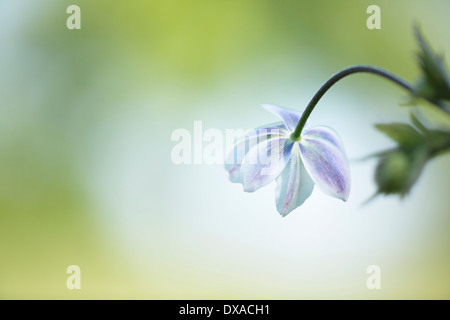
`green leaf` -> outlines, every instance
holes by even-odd
[[[380,131],[384,133],[392,139],[402,145],[407,146],[413,146],[419,143],[423,140],[423,135],[420,134],[415,128],[408,124],[398,123],[393,123],[389,124],[376,124],[375,127]]]
[[[421,132],[425,134],[429,132],[429,131],[418,119],[413,112],[410,112],[410,118],[414,126],[421,131]]]
[[[382,124],[376,125],[377,129],[384,133],[397,142],[397,146],[391,149],[380,152],[374,155],[378,160],[377,166],[375,172],[375,181],[378,187],[376,195],[381,194],[396,194],[402,197],[409,193],[412,187],[418,180],[422,172],[424,167],[429,160],[445,152],[450,151],[450,131],[434,129],[429,129],[422,124],[412,112],[411,115],[411,120],[418,130],[411,125],[402,123]]]
[[[421,76],[418,80],[415,87],[415,95],[435,102],[439,107],[443,108],[444,100],[450,100],[450,80],[445,63],[444,57],[433,52],[433,51],[422,35],[417,25],[415,28],[415,35],[420,49],[417,55],[418,62],[422,72]]]
[[[427,145],[429,149],[430,157],[434,157],[442,153],[450,151],[450,132],[441,130],[430,130],[426,137],[426,139]]]

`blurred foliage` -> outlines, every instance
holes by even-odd
[[[417,26],[416,25],[415,30],[416,38],[420,49],[416,56],[421,70],[421,74],[416,84],[414,94],[413,92],[415,98],[423,98],[431,102],[448,113],[450,113],[450,79],[443,55],[435,54],[424,38]]]
[[[375,180],[378,187],[377,194],[398,194],[402,197],[408,193],[419,177],[426,163],[431,159],[439,154],[450,150],[450,132],[427,129],[411,112],[411,118],[415,127],[411,125],[402,123],[382,124],[375,125],[377,129],[384,133],[396,142],[397,146],[393,149],[376,154],[379,160],[375,173]]]
[[[378,187],[376,194],[397,194],[402,197],[408,194],[420,176],[426,163],[436,156],[450,150],[450,130],[429,129],[417,119],[416,115],[410,113],[413,125],[401,123],[377,124],[375,127],[396,142],[397,146],[393,149],[376,154],[379,159],[375,172],[375,181]],[[450,99],[450,81],[443,56],[435,54],[424,38],[417,26],[415,26],[415,36],[420,49],[417,55],[417,61],[420,67],[421,73],[416,85],[413,89],[413,104],[420,103],[422,99],[429,101],[431,105],[444,111],[444,117],[449,117],[450,109],[448,103]]]

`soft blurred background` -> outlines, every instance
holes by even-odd
[[[393,146],[391,141],[372,127],[375,122],[407,121],[409,109],[398,105],[408,99],[400,88],[372,75],[356,75],[339,83],[321,100],[309,123],[329,125],[339,132],[351,160],[352,192],[346,203],[324,195],[317,187],[304,205],[283,218],[275,210],[274,183],[252,194],[244,193],[241,186],[230,183],[221,165],[176,165],[171,162],[172,132],[179,127],[192,131],[195,119],[203,121],[203,130],[250,128],[278,120],[259,106],[263,101],[302,110],[317,89],[331,74],[349,65],[364,63],[383,67],[411,81],[418,75],[412,24],[417,21],[434,48],[450,55],[450,2],[445,0],[361,1],[294,1],[242,0],[150,1],[0,0],[0,298],[7,299],[252,299],[333,299],[450,298],[450,274],[449,155],[431,161],[408,198],[382,197],[362,205],[377,189],[373,180],[374,161],[360,161],[366,155]],[[73,264],[81,267],[81,290],[66,289],[66,267]],[[366,289],[366,267],[377,264],[381,269],[381,290]],[[67,7],[72,4],[80,5],[82,30],[66,29]],[[372,3],[381,6],[381,30],[366,29],[367,9]]]

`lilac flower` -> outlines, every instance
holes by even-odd
[[[293,140],[291,136],[301,116],[298,112],[274,105],[264,104],[264,108],[281,118],[284,122],[273,125],[256,129],[249,132],[237,142],[226,161],[225,167],[232,182],[242,184],[245,192],[253,192],[266,185],[276,180],[277,184],[276,193],[276,206],[279,213],[284,216],[302,204],[311,194],[315,183],[324,193],[343,200],[347,200],[350,190],[350,173],[347,158],[341,141],[335,131],[325,126],[306,127],[302,132],[300,138]]]

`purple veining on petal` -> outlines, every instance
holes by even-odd
[[[309,128],[305,128],[302,133],[302,138],[306,139],[310,139],[324,141],[331,143],[339,149],[344,149],[343,143],[337,134],[332,128],[325,126],[314,126],[316,127]]]
[[[265,141],[252,148],[245,156],[241,165],[241,176],[245,192],[252,192],[270,183],[278,177],[285,167],[292,153],[293,141],[285,137],[281,138],[276,137]]]
[[[262,104],[262,107],[276,115],[283,120],[286,125],[287,129],[292,132],[295,128],[298,123],[301,116],[301,113],[297,112],[297,111],[284,108],[276,105],[270,104]]]
[[[338,148],[332,141],[339,141],[339,138],[323,140],[323,135],[320,139],[315,139],[311,136],[303,137],[299,144],[301,157],[307,171],[313,180],[321,190],[330,195],[343,200],[347,200],[350,190],[350,172],[346,155],[343,148]]]
[[[300,157],[298,142],[293,147],[292,155],[288,163],[283,171],[277,179],[276,198],[277,211],[283,216],[285,216],[293,210],[303,204],[306,199],[310,196],[313,190],[314,183],[306,171]]]
[[[234,183],[242,183],[242,179],[240,173],[241,164],[243,159],[250,149],[271,137],[279,137],[288,134],[287,130],[281,127],[285,125],[275,124],[274,127],[268,127],[250,130],[242,137],[238,139],[232,151],[226,156],[224,168],[228,171],[230,181]]]

